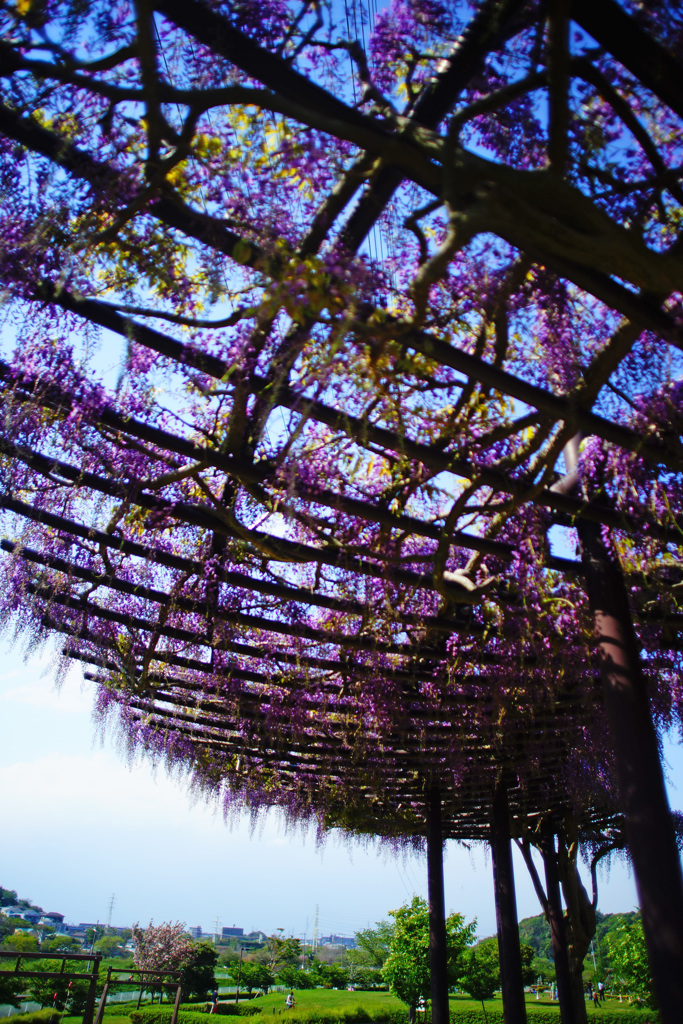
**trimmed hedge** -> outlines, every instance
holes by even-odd
[[[15,1014],[1,1018],[3,1024],[59,1024],[61,1013],[49,1008],[45,1008],[40,1010],[30,1011],[26,1013]]]
[[[228,1015],[232,1016],[239,1015],[249,1015],[249,1009],[243,1009],[242,1004],[236,1004],[232,1002],[222,1002],[218,1001],[214,1013],[218,1015]],[[200,1012],[206,1015],[206,1009],[207,1001],[180,1004],[179,1010],[183,1012]],[[259,1012],[257,1008],[252,1007],[250,1013]]]
[[[407,1024],[408,1018],[407,1009],[380,1012],[375,1015],[360,1008],[350,1012],[284,1011],[280,1014],[266,1012],[252,1019],[251,1024],[273,1024],[273,1017],[284,1016],[288,1024]],[[592,1017],[600,1024],[658,1024],[658,1015],[652,1011],[629,1009],[614,1011],[603,1009],[593,1014],[588,1009],[589,1021]],[[503,1011],[498,1007],[486,1008],[486,1015],[481,1007],[450,1010],[450,1024],[504,1024]],[[559,1007],[532,1007],[527,1004],[528,1024],[560,1024]],[[429,1017],[424,1024],[432,1024]]]
[[[284,1017],[288,1024],[407,1024],[408,1016],[406,1008],[392,1011],[378,1010],[375,1014],[362,1007],[346,1010],[322,1012],[318,1010],[282,1010],[259,1013],[255,1007],[243,1007],[225,1003],[224,1007],[230,1007],[240,1015],[252,1017],[251,1024],[274,1024],[274,1019]],[[588,1016],[601,1024],[657,1024],[658,1016],[654,1011],[627,1009],[615,1011],[602,1007],[599,1013],[588,1011]],[[482,1008],[451,1009],[450,1024],[504,1024],[502,1009],[492,1007],[484,1012]],[[172,1008],[167,1006],[144,1009],[130,1012],[131,1024],[169,1024]],[[535,1007],[527,1004],[528,1024],[560,1024],[559,1007]],[[207,1012],[197,1009],[196,1004],[190,1009],[179,1008],[178,1024],[207,1024]],[[428,1015],[425,1024],[432,1024]]]
[[[129,1015],[131,1024],[169,1024],[172,1013],[172,1007],[168,1006],[152,1007],[146,1009],[132,1010]],[[181,1024],[207,1024],[207,1015],[205,1011],[195,1011],[179,1010],[177,1021]]]

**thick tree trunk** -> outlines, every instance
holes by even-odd
[[[438,788],[434,787],[428,792],[427,809],[427,849],[430,959],[432,1018],[433,1024],[449,1024],[449,1016],[444,886],[443,867],[443,840],[441,818],[441,800]]]
[[[547,835],[542,844],[541,850],[545,869],[547,900],[547,918],[550,928],[561,1020],[563,1024],[580,1024],[583,1018],[577,1017],[565,925],[561,903],[560,886],[554,836]]]
[[[505,785],[501,782],[497,786],[494,794],[491,821],[491,843],[501,979],[504,1019],[506,1024],[526,1024],[526,1015],[513,869],[507,793]]]
[[[559,874],[566,907],[565,925],[568,947],[569,965],[576,1020],[581,1024],[585,1024],[587,1017],[586,1004],[583,981],[583,968],[584,960],[596,931],[596,910],[581,880],[577,867],[578,841],[570,819],[565,818],[561,836],[558,836],[558,861]],[[569,828],[570,834],[569,839],[564,830]]]
[[[582,975],[583,973],[583,961],[576,961],[570,956],[570,976],[571,994],[574,1017],[576,1024],[587,1024],[588,1019],[586,998]]]
[[[599,647],[604,699],[616,761],[620,800],[625,815],[628,844],[633,863],[650,963],[660,1006],[661,1019],[666,1024],[680,1022],[683,1003],[683,879],[661,766],[657,739],[652,719],[623,577],[615,555],[605,547],[598,524],[579,521],[578,529],[587,586]]]
[[[589,899],[578,872],[574,847],[566,852],[558,836],[558,850],[556,855],[553,833],[547,831],[536,844],[543,858],[545,870],[547,894],[542,884],[532,857],[528,840],[518,843],[550,929],[557,974],[562,1018],[582,1024],[587,1020],[587,1014],[582,975],[584,958],[596,929],[595,907]],[[567,909],[562,913],[559,882],[561,882]]]
[[[634,628],[619,559],[598,524],[578,518],[577,525],[586,584],[599,651],[604,702],[615,756],[621,805],[625,816],[628,845],[633,863],[651,970],[659,1003],[661,1024],[680,1024],[683,1001],[683,878],[661,766],[657,740],[641,665],[639,645]],[[570,473],[576,470],[576,447],[575,443],[566,450],[567,467]]]

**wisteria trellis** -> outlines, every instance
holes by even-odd
[[[486,838],[495,787],[505,786],[513,823],[568,814],[599,823],[624,807],[647,921],[651,873],[661,878],[672,920],[683,906],[651,722],[680,723],[681,383],[683,252],[680,242],[683,18],[676,3],[595,0],[440,4],[437,0],[371,3],[19,0],[2,8],[0,265],[5,299],[2,432],[3,612],[33,637],[56,632],[99,685],[99,712],[116,721],[131,744],[190,772],[194,784],[232,805],[282,805],[292,816],[403,840],[423,835],[427,794],[438,790],[445,837]],[[682,998],[680,927],[657,927],[649,925],[664,1012]],[[633,635],[617,644],[635,658],[630,728],[615,736],[624,708],[609,711],[624,682],[612,672],[604,610]],[[582,560],[555,553],[548,538],[562,528],[582,542]],[[605,597],[623,586],[627,586],[616,612]]]

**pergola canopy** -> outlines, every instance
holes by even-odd
[[[493,790],[505,779],[513,819],[574,813],[599,823],[615,813],[615,783],[582,562],[552,541],[580,521],[596,523],[623,564],[655,712],[666,723],[679,714],[681,471],[679,362],[683,265],[679,241],[682,92],[673,12],[604,0],[558,5],[492,0],[455,10],[418,1],[381,10],[373,27],[364,4],[347,2],[348,28],[335,5],[234,4],[143,0],[133,3],[7,7],[2,17],[3,284],[10,303],[4,332],[18,341],[1,366],[5,611],[34,636],[55,633],[99,687],[100,714],[116,714],[129,742],[190,771],[197,785],[256,808],[276,802],[298,817],[399,839],[423,836],[425,793],[439,788],[445,837],[486,838]],[[575,474],[564,460],[568,443],[587,436]],[[107,370],[122,345],[126,352],[120,375]]]

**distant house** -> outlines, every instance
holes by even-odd
[[[25,908],[18,905],[9,905],[0,909],[0,913],[9,918],[19,918],[24,919],[24,912]]]
[[[49,912],[42,915],[39,922],[41,926],[53,926],[58,933],[64,931],[64,915],[57,912]]]
[[[198,939],[202,937],[203,932],[201,926],[195,926],[188,929],[190,934],[194,939]]]
[[[33,924],[38,923],[43,916],[43,912],[42,908],[28,908],[16,905],[3,908],[3,913],[8,917],[18,919],[22,919]]]
[[[242,938],[244,935],[244,929],[240,927],[231,926],[233,927],[223,927],[221,933],[223,938]]]
[[[332,935],[325,937],[321,937],[320,944],[326,946],[333,946],[347,948],[356,948],[356,942],[354,937],[344,936],[332,934]]]

